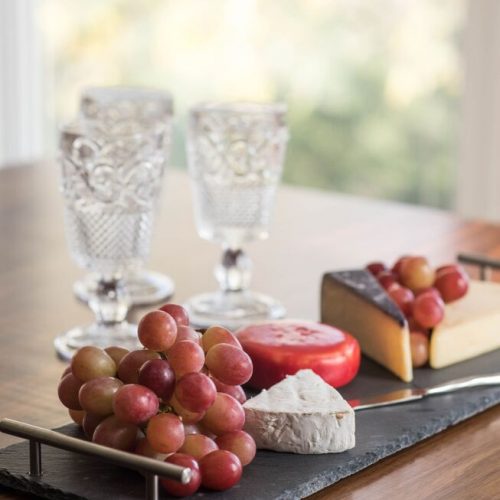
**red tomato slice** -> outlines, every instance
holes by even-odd
[[[333,387],[340,387],[350,382],[356,375],[359,368],[361,355],[358,341],[349,334],[331,326],[319,323],[303,321],[284,320],[270,323],[257,324],[242,328],[236,334],[244,349],[253,360],[253,375],[248,384],[259,389],[266,389],[278,382],[302,369],[311,369]]]

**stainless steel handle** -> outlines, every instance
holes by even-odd
[[[40,476],[42,472],[40,442],[57,448],[97,457],[121,466],[146,472],[146,498],[158,500],[158,475],[187,484],[191,479],[191,469],[110,448],[62,434],[51,430],[6,418],[1,418],[0,423],[0,431],[12,435],[25,438],[30,440],[30,474],[34,476]]]
[[[472,376],[454,380],[428,388],[425,395],[433,395],[442,394],[464,389],[482,386],[489,386],[500,385],[500,373],[496,374],[481,376]]]

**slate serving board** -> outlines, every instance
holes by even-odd
[[[340,454],[314,455],[299,455],[259,451],[254,461],[246,467],[240,484],[222,493],[201,491],[194,496],[216,499],[288,499],[305,497],[365,468],[379,460],[435,434],[500,402],[500,387],[490,387],[464,391],[397,406],[362,411],[356,414],[356,448]],[[0,450],[0,484],[5,486],[51,499],[61,498],[98,500],[108,497],[115,499],[139,499],[144,497],[144,481],[139,474],[94,459],[42,445],[43,476],[38,480],[28,477],[29,458],[27,441]],[[383,368],[367,359],[363,359],[360,373],[354,381],[339,392],[347,399],[373,395],[410,386],[423,387],[470,375],[490,374],[500,371],[500,349],[481,357],[440,370],[418,369],[413,384],[406,384],[397,380]],[[80,435],[75,425],[70,424],[57,430],[66,434]]]

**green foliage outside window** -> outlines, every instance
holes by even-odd
[[[171,90],[175,97],[177,121],[173,164],[185,166],[184,142],[185,118],[189,106],[201,100],[283,100],[288,103],[291,138],[288,150],[284,181],[289,183],[449,208],[452,198],[457,149],[462,73],[460,40],[464,14],[464,0],[269,0],[150,0],[138,2],[134,0],[41,0],[39,16],[52,66],[57,123],[70,118],[76,109],[79,91],[83,85],[123,84],[155,86]]]

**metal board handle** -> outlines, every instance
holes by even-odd
[[[37,476],[41,475],[41,458],[40,443],[69,451],[100,458],[117,465],[141,471],[146,473],[146,498],[158,499],[157,475],[186,484],[191,480],[192,474],[191,469],[118,450],[69,436],[47,429],[7,418],[2,418],[0,422],[0,431],[12,435],[30,440],[30,474]]]

